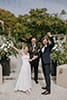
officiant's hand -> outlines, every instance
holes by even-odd
[[[28,60],[30,61],[28,62],[30,62],[38,58],[38,56],[33,56],[33,58]]]
[[[33,56],[32,60],[34,60],[38,58],[38,56],[34,55],[36,56]]]

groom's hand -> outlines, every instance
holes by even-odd
[[[47,34],[50,38],[52,36],[51,32],[47,32]]]

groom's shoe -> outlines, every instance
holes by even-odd
[[[50,93],[50,91],[48,91],[44,93],[46,94],[44,95],[49,95]]]
[[[37,85],[38,83],[37,79],[36,81],[35,81]]]
[[[50,93],[50,91],[46,91],[48,90],[45,91],[40,94],[45,95],[51,94]]]
[[[39,81],[35,80],[35,83],[38,84],[38,82]]]
[[[41,89],[46,90],[48,88],[46,87],[41,87]]]

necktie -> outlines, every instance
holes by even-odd
[[[42,53],[44,53],[45,47],[45,45],[42,49]]]

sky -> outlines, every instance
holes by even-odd
[[[67,0],[0,0],[0,8],[11,11],[13,13],[17,16],[20,14],[25,14],[29,12],[31,8],[47,8],[49,13],[60,13],[63,8],[67,13]]]

